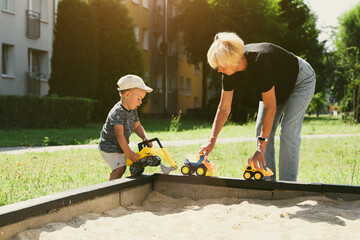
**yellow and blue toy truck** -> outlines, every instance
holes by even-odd
[[[186,158],[184,164],[181,169],[181,171],[183,175],[191,175],[195,172],[197,176],[213,176],[215,173],[215,164],[209,161],[206,156],[202,154],[198,154],[196,158],[196,162],[190,162],[188,158]]]

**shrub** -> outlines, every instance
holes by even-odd
[[[84,98],[64,97],[64,98],[56,96],[47,97],[29,96],[22,96],[7,95],[3,96],[0,96],[0,125],[3,128],[52,128],[75,127],[82,126],[90,122],[94,104],[94,101],[89,99]]]

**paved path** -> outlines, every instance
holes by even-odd
[[[90,144],[86,145],[75,145],[53,146],[49,146],[45,147],[43,146],[21,147],[6,147],[0,148],[0,153],[12,154],[35,153],[61,151],[73,149],[97,149],[97,144]],[[200,145],[206,143],[207,139],[184,139],[182,140],[169,140],[161,141],[162,145],[166,147],[167,146],[179,146],[196,145]],[[303,135],[302,137],[303,139],[308,138],[328,138],[333,137],[340,138],[354,136],[360,136],[360,132],[359,134],[336,134],[314,135]],[[239,142],[254,141],[254,137],[238,137],[234,138],[219,138],[216,143],[230,143]],[[132,142],[130,145],[131,147],[135,147],[137,144]],[[275,139],[279,139],[278,135]]]

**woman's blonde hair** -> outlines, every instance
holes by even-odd
[[[221,32],[215,35],[214,41],[208,50],[207,57],[209,65],[215,70],[219,65],[223,67],[231,65],[234,66],[238,65],[240,61],[244,54],[244,43],[242,39],[235,33],[231,32]]]

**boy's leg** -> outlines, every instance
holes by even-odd
[[[126,166],[122,166],[124,167],[120,167],[113,170],[110,174],[109,181],[111,180],[115,180],[116,179],[121,178],[124,173],[126,169]]]
[[[110,167],[112,170],[109,180],[113,180],[119,178],[121,178],[124,173],[126,169],[126,162],[125,157],[123,153],[108,153],[100,150],[100,152],[102,156],[105,161]]]

